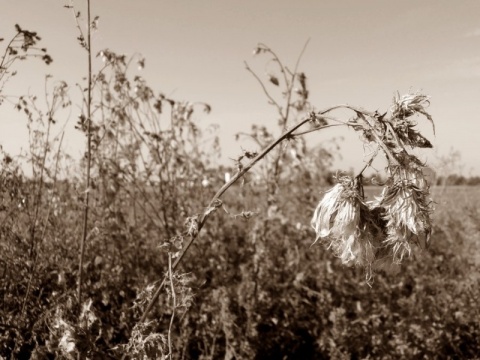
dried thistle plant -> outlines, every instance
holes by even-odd
[[[203,213],[187,218],[185,232],[179,237],[189,239],[172,253],[177,257],[171,267],[171,271],[176,269],[205,224],[208,217],[222,205],[221,197],[234,183],[240,179],[257,163],[281,143],[314,131],[319,131],[332,126],[348,126],[359,132],[365,143],[376,147],[372,157],[361,172],[355,178],[344,176],[338,177],[338,184],[325,195],[316,208],[311,223],[316,232],[316,243],[320,238],[346,264],[363,266],[366,270],[367,283],[371,280],[374,268],[383,268],[398,265],[411,251],[411,244],[418,244],[425,249],[430,242],[431,224],[430,215],[432,211],[427,182],[422,172],[423,164],[415,155],[409,153],[405,147],[432,147],[431,143],[414,129],[416,123],[411,117],[417,114],[423,115],[432,120],[425,108],[429,104],[427,96],[417,93],[395,97],[390,116],[348,105],[337,105],[318,112],[311,112],[309,116],[288,129],[245,164],[241,163],[236,172],[216,193]],[[383,195],[375,201],[367,202],[364,197],[362,174],[381,152],[386,156],[388,164],[386,169],[388,176]],[[165,277],[153,295],[138,323],[145,322],[149,313],[167,282]],[[357,116],[347,121],[342,121],[329,114],[338,109],[352,110]],[[314,127],[306,131],[299,131],[306,124]],[[172,252],[171,245],[166,244],[166,251]]]
[[[406,147],[415,148],[431,148],[432,144],[415,129],[416,122],[411,118],[417,114],[424,115],[433,125],[433,120],[425,108],[429,103],[428,96],[418,93],[395,97],[390,116],[373,113],[347,106],[358,115],[346,124],[361,132],[364,142],[376,144],[386,157],[388,162],[386,169],[388,177],[380,197],[370,202],[365,202],[362,180],[362,173],[379,153],[378,150],[357,177],[342,176],[337,178],[338,183],[326,193],[316,208],[311,223],[316,233],[316,242],[320,239],[346,264],[353,264],[363,266],[367,269],[367,278],[372,277],[371,268],[384,267],[386,263],[400,264],[404,258],[411,254],[412,245],[417,245],[422,249],[428,249],[432,228],[431,223],[432,201],[429,197],[429,187],[422,171],[424,164],[414,155],[409,153]]]
[[[169,254],[169,270],[149,300],[137,325],[147,322],[147,317],[164,288],[169,282],[173,308],[176,308],[176,294],[173,274],[205,225],[208,218],[221,207],[225,209],[221,197],[228,190],[260,161],[268,155],[280,145],[309,133],[336,126],[348,126],[359,132],[366,145],[374,148],[373,155],[364,168],[356,177],[339,176],[337,185],[327,193],[317,206],[311,223],[317,234],[315,242],[322,240],[345,264],[362,266],[366,269],[367,283],[372,279],[374,269],[396,266],[410,253],[412,244],[418,244],[424,248],[428,246],[431,230],[431,202],[428,196],[428,185],[422,173],[424,165],[416,156],[408,152],[407,148],[429,148],[433,145],[415,129],[416,122],[413,116],[419,114],[427,117],[433,124],[433,120],[426,110],[429,103],[428,96],[418,93],[396,96],[389,115],[370,112],[358,107],[347,105],[337,105],[321,111],[313,111],[294,125],[287,124],[288,112],[284,113],[269,93],[264,82],[246,65],[248,70],[258,79],[266,95],[279,112],[283,133],[276,139],[260,129],[251,137],[262,147],[261,151],[243,154],[236,159],[237,172],[225,179],[225,184],[214,194],[207,207],[201,212],[186,218],[184,232],[174,236],[160,246]],[[373,160],[380,154],[384,154],[388,162],[386,169],[388,176],[382,196],[374,201],[366,202],[362,182],[364,170],[372,165]],[[352,110],[356,116],[346,122],[330,114],[337,110]],[[279,86],[280,79],[269,74],[269,86]],[[275,54],[265,47],[259,46],[253,54],[268,52],[278,60]],[[293,93],[292,83],[286,77],[287,93]],[[172,351],[170,331],[167,342],[169,357]],[[300,86],[305,88],[305,77],[299,76]],[[302,93],[306,101],[309,92]],[[290,95],[286,104],[292,105]],[[308,125],[308,130],[300,129]]]

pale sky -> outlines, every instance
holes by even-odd
[[[268,104],[255,80],[245,69],[243,60],[264,75],[266,58],[252,56],[252,51],[258,42],[267,43],[292,69],[305,41],[310,40],[299,69],[307,74],[311,102],[318,109],[344,103],[361,106],[369,110],[387,111],[396,90],[402,93],[419,89],[431,96],[430,112],[436,124],[435,138],[426,120],[419,119],[424,134],[437,148],[421,155],[423,160],[434,161],[436,156],[448,154],[451,149],[461,151],[464,175],[480,175],[479,146],[480,122],[480,1],[412,0],[405,1],[373,0],[305,0],[301,1],[271,0],[214,1],[206,0],[92,0],[92,16],[99,15],[98,30],[94,33],[92,46],[94,53],[106,48],[128,55],[140,52],[146,59],[146,68],[141,74],[154,89],[180,100],[208,102],[212,107],[212,114],[200,117],[202,124],[218,123],[224,159],[241,154],[240,144],[234,142],[234,133],[249,130],[252,124],[276,124],[276,113]],[[37,31],[54,62],[48,67],[35,60],[22,63],[18,68],[20,75],[7,85],[3,92],[10,94],[41,93],[45,74],[52,74],[56,80],[66,80],[72,87],[85,76],[86,62],[85,54],[76,41],[78,34],[71,12],[63,7],[69,0],[1,0],[0,36],[7,40],[13,35],[15,22],[26,29]],[[13,154],[26,144],[25,118],[12,110],[10,104],[3,104],[0,110],[0,143]],[[310,144],[344,134],[345,140],[340,143],[343,158],[336,167],[362,168],[362,145],[350,129],[307,135]],[[80,153],[84,139],[78,132],[69,129],[66,143],[70,152]],[[84,1],[74,3],[85,14]],[[68,127],[73,128],[75,120],[73,115]],[[98,68],[102,64],[95,58],[94,66]]]

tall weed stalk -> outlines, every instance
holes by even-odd
[[[83,211],[83,220],[82,233],[80,242],[78,275],[77,294],[77,300],[80,308],[82,301],[82,292],[84,265],[85,250],[88,234],[88,227],[91,185],[92,139],[91,129],[92,125],[92,60],[91,37],[91,32],[93,25],[91,18],[90,0],[86,0],[87,12],[87,19],[86,40],[78,23],[79,13],[75,13],[73,5],[72,8],[80,33],[80,43],[86,51],[87,55],[87,62],[88,66],[87,73],[87,94],[85,99],[86,113],[85,122],[86,120],[86,164],[85,185]]]

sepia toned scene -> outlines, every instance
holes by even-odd
[[[480,359],[480,160],[480,3],[474,0],[340,1],[253,1],[3,0],[0,34],[0,359],[301,359]]]

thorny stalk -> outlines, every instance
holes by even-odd
[[[205,224],[206,221],[210,214],[222,205],[220,198],[228,189],[248,172],[255,164],[261,160],[274,148],[285,140],[292,138],[295,135],[294,132],[307,123],[312,122],[314,123],[323,118],[323,116],[331,111],[345,106],[336,106],[317,113],[312,112],[310,117],[304,119],[286,131],[269,145],[240,170],[226,183],[220,188],[212,198],[206,210],[198,221],[197,230],[191,237],[173,264],[171,269],[175,270],[178,266]],[[158,299],[165,284],[166,281],[164,277],[143,313],[138,323],[144,322]],[[332,125],[325,125],[327,126],[315,128],[317,131]]]
[[[222,206],[222,202],[220,198],[236,181],[245,175],[256,163],[262,159],[273,149],[282,142],[311,131],[294,133],[302,126],[309,122],[316,124],[321,120],[328,116],[327,114],[337,109],[349,109],[356,113],[356,118],[350,120],[339,124],[334,124],[321,126],[317,126],[314,130],[320,130],[333,125],[345,125],[360,131],[366,136],[370,136],[370,141],[374,141],[378,146],[364,168],[357,177],[357,179],[361,178],[362,174],[366,167],[370,166],[375,158],[378,154],[380,149],[382,149],[390,164],[389,169],[402,168],[406,166],[410,166],[409,163],[402,163],[402,154],[398,152],[398,148],[404,152],[403,142],[399,142],[395,145],[390,144],[386,145],[387,127],[378,128],[378,125],[384,125],[383,117],[376,112],[369,112],[361,108],[348,105],[338,105],[317,113],[312,112],[309,118],[304,119],[290,129],[286,131],[269,145],[246,165],[239,168],[236,174],[218,190],[211,200],[208,206],[199,219],[197,223],[196,231],[192,232],[186,232],[185,235],[189,236],[189,240],[181,250],[176,260],[171,267],[173,271],[176,269],[195,240],[203,227],[208,217],[217,209]],[[166,282],[166,278],[164,277],[140,318],[139,323],[144,322],[157,300]],[[377,225],[372,218],[366,226],[377,228],[377,233],[375,236],[381,235],[379,226]],[[423,229],[420,225],[409,225],[411,229],[416,234]],[[400,100],[396,101],[396,107],[403,106],[410,110],[411,103],[403,104]],[[344,253],[346,261],[355,256],[352,252]],[[372,254],[370,249],[364,256],[367,256],[366,261],[370,261]],[[419,214],[425,216],[427,209],[427,205],[421,205],[423,213]],[[396,221],[403,225],[403,218],[398,219],[394,217],[391,222]],[[429,229],[428,218],[425,221],[426,226],[425,230],[428,234]],[[365,213],[366,209],[363,205],[363,216],[370,216]],[[403,121],[406,117],[400,116],[398,121]],[[317,228],[324,226],[323,223],[318,223]],[[338,232],[341,227],[338,227],[333,230]],[[330,226],[328,220],[325,226]],[[330,231],[328,227],[325,230],[324,232]],[[322,232],[317,238],[323,236]],[[362,233],[368,230],[364,228]],[[395,118],[388,121],[393,121],[397,118]],[[317,221],[324,221],[323,218]],[[355,205],[358,209],[360,205]]]
[[[246,173],[259,161],[263,158],[274,148],[284,140],[291,137],[292,133],[303,125],[312,120],[312,117],[316,118],[316,114],[312,114],[312,116],[303,120],[292,128],[288,130],[261,152],[239,171],[226,183],[218,190],[211,200],[206,210],[202,215],[198,223],[197,231],[190,239],[173,264],[171,269],[175,270],[178,266],[203,227],[207,219],[211,213],[221,206],[221,202],[220,197],[239,179]],[[165,284],[165,279],[163,279],[144,312],[139,322],[143,322],[146,318],[157,300]]]
[[[315,122],[323,115],[321,113],[317,115],[313,111],[309,117],[304,119],[290,129],[285,132],[278,138],[274,141],[242,168],[226,183],[217,191],[210,201],[208,206],[202,215],[198,222],[196,231],[191,236],[189,240],[176,259],[174,263],[170,265],[171,257],[169,253],[169,274],[177,268],[195,240],[211,214],[217,209],[222,206],[222,202],[220,198],[227,190],[241,178],[258,162],[262,159],[273,149],[285,140],[291,138],[293,133],[308,122]],[[157,301],[166,283],[166,278],[164,277],[149,302],[137,324],[143,323]],[[124,354],[122,359],[126,359],[126,354]],[[326,114],[329,110],[322,112]]]

